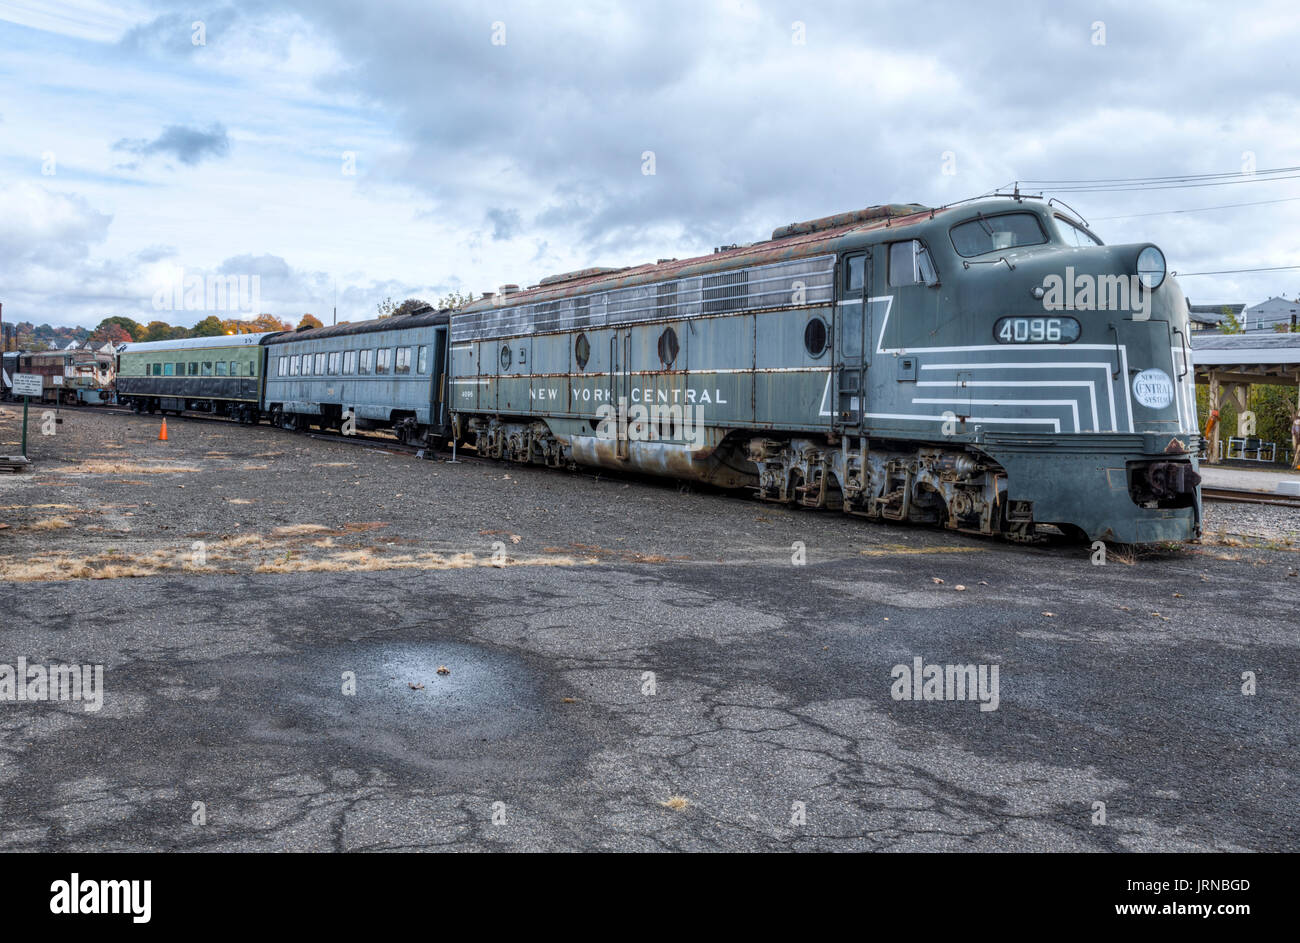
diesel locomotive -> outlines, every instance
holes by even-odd
[[[782,227],[761,243],[719,249],[709,256],[616,270],[587,270],[483,299],[452,314],[450,383],[455,434],[471,439],[482,454],[514,461],[626,468],[756,490],[761,499],[891,520],[929,522],[974,533],[1029,537],[1041,523],[1087,538],[1139,543],[1193,539],[1201,531],[1197,426],[1186,300],[1151,244],[1107,246],[1066,209],[1018,195],[939,207],[889,205]]]
[[[463,308],[295,332],[129,345],[121,355],[119,394],[140,409],[197,409],[294,428],[386,427],[411,444],[468,443],[482,455],[506,461],[622,469],[753,490],[763,500],[892,520],[932,523],[968,532],[1029,539],[1042,524],[1075,536],[1131,543],[1192,540],[1201,532],[1197,421],[1185,299],[1153,244],[1104,245],[1075,213],[1016,194],[939,207],[888,205],[782,227],[760,243],[717,248],[710,256],[553,276],[523,290],[510,285]]]

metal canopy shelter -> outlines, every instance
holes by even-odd
[[[1215,334],[1191,335],[1192,353],[1196,382],[1209,385],[1209,402],[1211,410],[1219,410],[1231,395],[1241,411],[1247,409],[1250,387],[1257,384],[1291,386],[1297,388],[1297,399],[1294,413],[1300,413],[1300,333],[1248,334]],[[1209,436],[1208,462],[1222,461],[1220,437],[1216,434]]]

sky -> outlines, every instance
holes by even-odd
[[[140,0],[0,0],[0,300],[6,320],[92,327],[111,314],[186,325],[253,307],[251,291],[215,311],[195,295],[190,309],[170,286],[257,276],[257,308],[295,323],[307,311],[327,322],[373,318],[380,300],[487,291],[593,265],[632,265],[765,238],[779,225],[881,203],[948,204],[1010,183],[1233,174],[1228,185],[1113,192],[1056,191],[1109,243],[1155,242],[1180,274],[1300,265],[1300,178],[1267,170],[1300,165],[1300,4],[1069,2],[1051,4],[804,2],[519,3]],[[1289,271],[1188,276],[1181,284],[1193,303],[1253,302],[1300,295],[1300,267]]]

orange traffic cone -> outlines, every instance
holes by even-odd
[[[159,441],[167,441],[168,439],[166,420],[163,418],[159,436]]]

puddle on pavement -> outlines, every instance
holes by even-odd
[[[465,643],[431,642],[364,642],[330,646],[270,659],[248,666],[263,675],[263,691],[269,685],[276,693],[249,719],[250,733],[257,739],[300,745],[318,745],[325,740],[341,741],[362,750],[383,753],[413,764],[440,767],[448,762],[463,763],[467,754],[476,754],[490,762],[494,742],[508,755],[518,753],[521,742],[547,739],[557,731],[547,730],[539,684],[530,668],[514,655]],[[343,694],[344,672],[355,672],[356,694]],[[448,674],[438,675],[438,667],[447,667]]]

